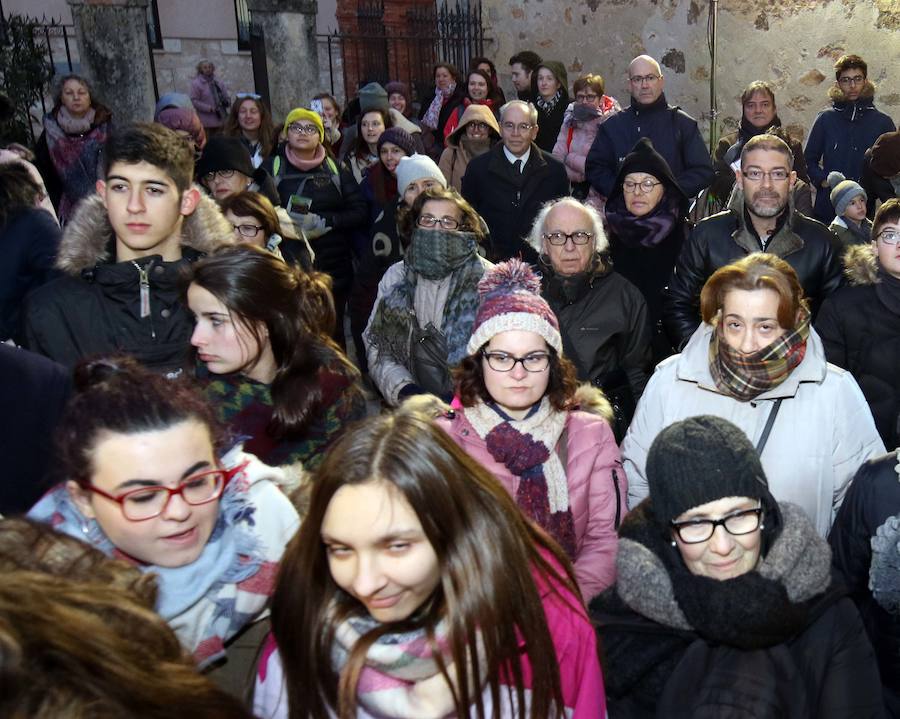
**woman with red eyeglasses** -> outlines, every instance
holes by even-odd
[[[156,611],[167,621],[203,670],[221,663],[230,640],[263,615],[283,549],[299,525],[299,517],[280,486],[289,483],[282,471],[266,466],[237,447],[221,456],[221,435],[206,403],[184,382],[155,375],[128,358],[105,358],[82,363],[75,370],[75,390],[57,441],[65,481],[46,494],[28,515],[159,577]]]

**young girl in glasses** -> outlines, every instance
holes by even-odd
[[[831,551],[799,505],[776,502],[769,490],[758,452],[740,428],[724,419],[705,415],[687,418],[665,428],[655,437],[646,460],[650,495],[629,513],[620,529],[617,584],[592,603],[590,609],[602,639],[609,716],[624,719],[651,717],[789,717],[799,719],[875,718],[884,714],[876,659],[852,600],[832,577]]]
[[[490,263],[477,252],[484,237],[483,221],[474,209],[454,189],[432,188],[421,193],[409,207],[398,210],[398,228],[401,236],[411,238],[404,259],[390,267],[380,281],[374,307],[363,337],[366,348],[370,376],[388,404],[396,405],[411,394],[431,393],[449,400],[452,394],[450,371],[466,354],[465,346],[471,333],[478,301],[477,286]]]
[[[156,610],[166,619],[202,669],[224,658],[226,643],[264,613],[277,565],[285,545],[299,525],[298,515],[278,485],[286,476],[236,449],[225,453],[221,435],[206,403],[184,383],[155,375],[125,357],[82,362],[75,370],[76,393],[71,401],[58,439],[62,471],[67,480],[47,493],[28,515],[158,576],[159,588]]]
[[[256,715],[265,719],[480,717],[547,719],[601,719],[606,713],[595,637],[574,584],[569,562],[547,535],[526,521],[499,483],[433,424],[432,415],[411,406],[415,400],[393,413],[371,418],[344,435],[317,472],[308,515],[283,560],[272,605],[273,640],[263,649],[254,701]]]
[[[539,293],[540,282],[526,263],[513,259],[490,270],[478,286],[481,299],[463,359],[455,374],[460,411],[450,413],[438,422],[462,448],[500,480],[526,515],[555,539],[571,559],[582,594],[589,599],[614,582],[618,523],[625,510],[626,480],[613,433],[606,418],[578,409],[596,409],[602,403],[609,407],[599,391],[584,385],[576,395],[575,367],[564,356],[557,318]]]

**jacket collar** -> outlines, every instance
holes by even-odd
[[[489,163],[489,170],[504,174],[504,164],[509,165],[504,152],[504,146],[502,141],[493,146],[490,151],[492,153]],[[526,176],[534,170],[547,164],[538,146],[534,143],[532,143],[528,159],[522,171],[522,175]]]
[[[681,353],[674,360],[676,364],[676,380],[697,384],[699,388],[721,394],[716,386],[709,369],[709,346],[714,328],[704,322],[694,333]],[[827,367],[823,343],[811,325],[805,355],[801,362],[780,385],[756,397],[753,401],[795,397],[801,383],[807,382],[822,383],[826,377]]]
[[[67,274],[76,276],[100,263],[108,263],[113,260],[115,244],[114,234],[108,218],[108,214],[100,196],[95,194],[83,200],[79,205],[72,219],[66,226],[60,244],[55,266]],[[214,200],[207,196],[198,186],[194,188],[201,192],[201,200],[193,213],[183,219],[181,245],[206,254],[219,246],[234,243],[232,226],[223,216]]]
[[[783,258],[792,253],[801,249],[805,246],[805,241],[793,230],[796,219],[796,212],[794,206],[793,191],[789,191],[788,206],[785,211],[787,215],[784,221],[766,245],[764,251]],[[730,207],[737,226],[732,233],[732,238],[736,244],[749,253],[762,251],[759,240],[754,230],[750,229],[747,225],[746,213],[743,195],[741,189],[736,189]]]
[[[662,111],[668,109],[669,106],[666,99],[664,91],[654,102],[648,105],[639,104],[633,95],[631,99],[629,110],[636,113],[642,112],[647,113]]]

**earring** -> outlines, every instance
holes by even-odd
[[[671,545],[673,547],[677,547],[676,541],[672,540]]]
[[[764,524],[760,524],[759,528],[761,531],[765,529],[765,525]]]

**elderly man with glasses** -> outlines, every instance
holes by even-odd
[[[770,134],[762,134],[750,139],[744,146],[741,155],[741,168],[736,174],[737,187],[741,190],[742,204],[700,221],[694,228],[682,247],[664,302],[664,322],[671,341],[678,350],[682,349],[700,324],[700,295],[705,282],[716,270],[754,252],[766,252],[782,258],[794,269],[815,316],[824,299],[841,284],[841,264],[833,249],[838,240],[827,228],[796,211],[788,199],[796,180],[791,149],[781,138]]]
[[[713,170],[709,154],[695,120],[677,107],[668,105],[664,92],[665,82],[659,63],[647,55],[640,55],[632,61],[628,69],[631,94],[631,106],[602,124],[587,157],[584,174],[600,195],[609,196],[613,190],[620,163],[642,137],[650,139],[655,149],[666,161],[672,170],[681,188],[688,197],[694,197],[709,185],[713,178]]]
[[[890,117],[876,109],[874,105],[874,86],[867,78],[867,63],[857,55],[843,55],[834,65],[836,83],[828,91],[831,107],[820,112],[811,129],[804,153],[811,182],[817,190],[813,216],[828,225],[836,215],[830,200],[827,178],[830,171],[839,171],[846,179],[860,181],[865,153],[881,135],[896,130]]]
[[[535,105],[514,99],[500,108],[501,141],[487,152],[470,161],[462,180],[461,194],[486,221],[491,233],[493,262],[520,256],[533,264],[537,262],[537,254],[524,240],[529,233],[533,221],[543,203],[568,195],[570,188],[564,165],[549,153],[541,150],[534,142],[538,129]]]

